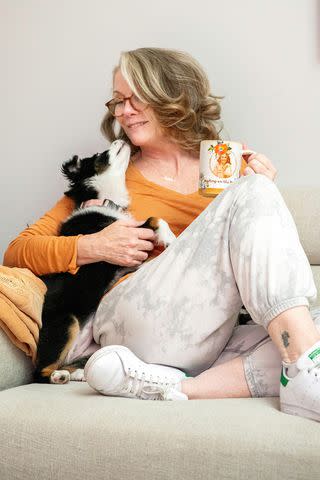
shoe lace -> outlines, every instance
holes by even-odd
[[[174,386],[174,382],[170,381],[167,377],[153,376],[155,375],[150,374],[146,376],[145,372],[140,372],[129,368],[124,381],[121,388],[121,392],[128,394],[133,394],[136,398],[152,400],[161,400],[165,399],[167,392]]]
[[[319,361],[315,363],[312,367],[310,367],[307,369],[308,373],[312,373],[315,377],[318,377],[318,374],[320,370],[320,358]],[[320,378],[320,375],[319,376]]]

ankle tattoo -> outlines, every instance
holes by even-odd
[[[287,331],[283,331],[285,332],[282,332],[281,336],[283,344],[286,348],[289,346],[289,337],[290,337],[288,332]]]

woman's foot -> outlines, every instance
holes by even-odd
[[[114,345],[101,348],[91,356],[86,365],[84,371],[84,375],[87,382],[93,389],[104,395],[117,396],[147,400],[186,400],[189,398],[185,394],[181,392],[181,382],[186,376],[183,372],[175,368],[159,365],[145,363],[138,358],[127,348],[123,346]]]

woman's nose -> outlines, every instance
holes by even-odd
[[[129,99],[125,99],[127,100],[124,100],[123,114],[126,115],[126,114],[130,114],[134,112],[135,114],[136,110],[132,107],[130,100]]]

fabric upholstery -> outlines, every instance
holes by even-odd
[[[6,389],[29,383],[31,382],[33,368],[31,358],[26,356],[26,354],[15,346],[9,339],[5,332],[0,327],[0,391]]]
[[[279,188],[282,195],[296,223],[302,245],[306,253],[310,263],[313,265],[320,265],[320,188],[312,187],[304,187],[300,186],[295,188]]]
[[[27,480],[38,478],[49,480],[113,480],[144,479],[160,480],[181,478],[185,480],[206,479],[270,480],[281,479],[319,479],[320,447],[319,423],[283,414],[279,410],[279,398],[253,399],[199,400],[184,402],[157,402],[107,397],[96,394],[85,384],[73,383],[64,386],[52,385],[30,385],[8,390],[0,394],[0,443],[1,447],[0,464],[0,478],[4,480],[12,479]]]

